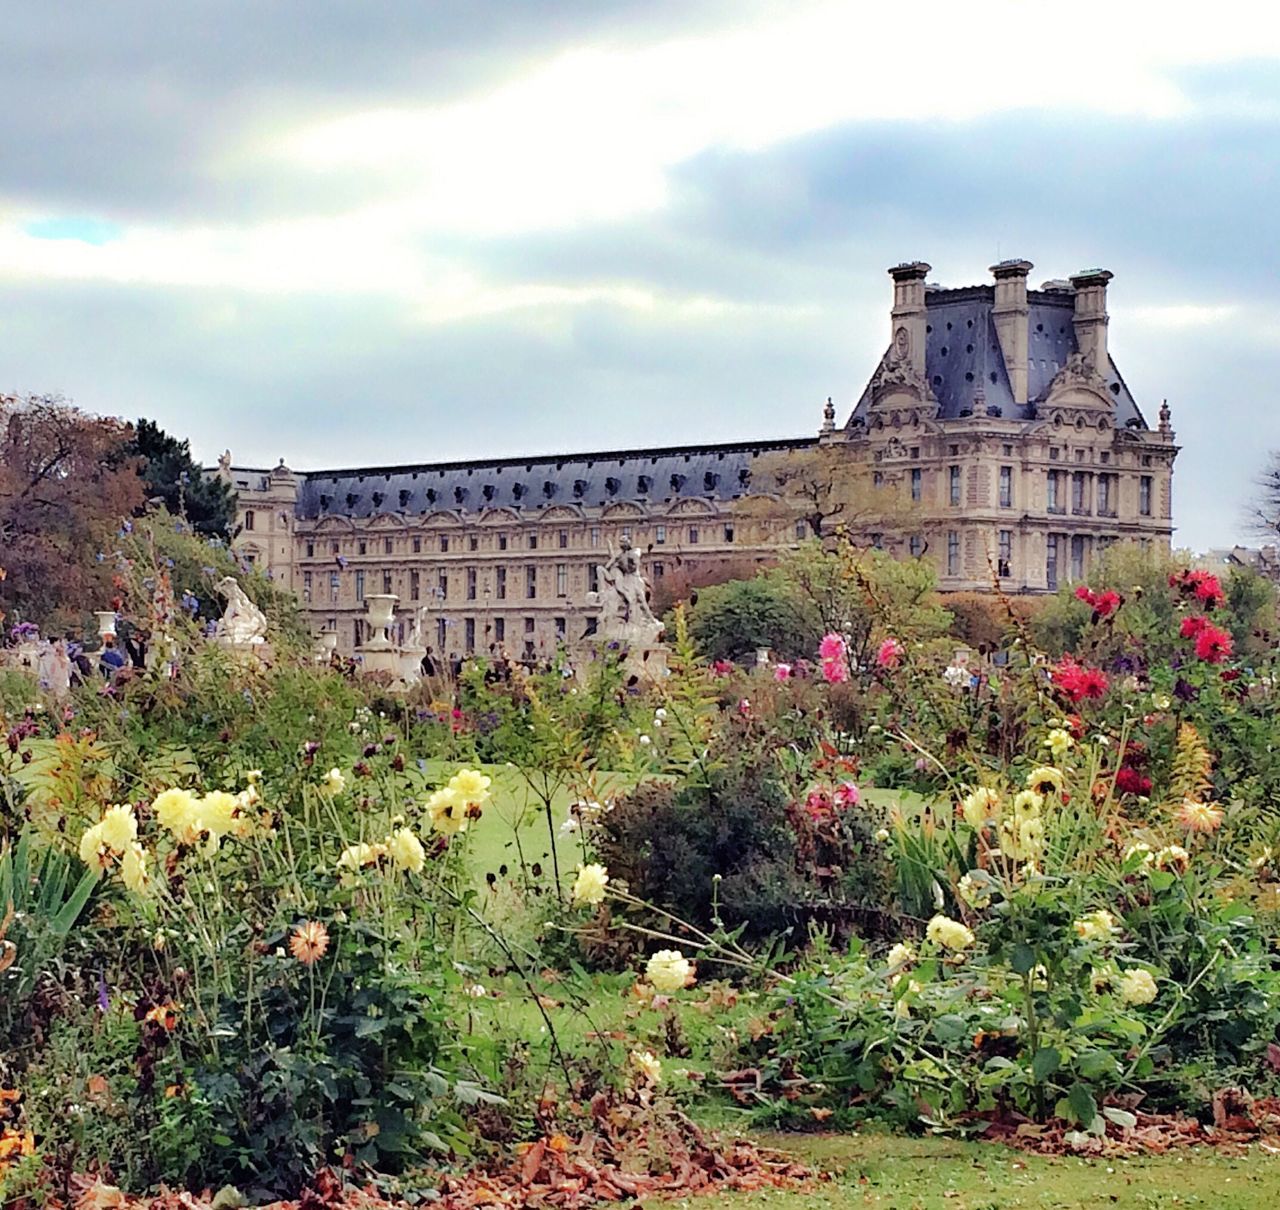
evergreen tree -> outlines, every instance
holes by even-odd
[[[154,422],[143,418],[137,422],[130,451],[141,459],[140,473],[149,499],[159,499],[170,512],[185,517],[198,534],[228,538],[235,515],[235,492],[224,480],[206,474],[201,466],[193,459],[188,442],[169,435]]]

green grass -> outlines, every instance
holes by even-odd
[[[1032,1156],[997,1145],[938,1138],[905,1138],[869,1133],[846,1135],[760,1135],[759,1142],[787,1151],[832,1177],[802,1190],[772,1190],[751,1194],[717,1195],[716,1210],[833,1210],[864,1206],[890,1210],[998,1210],[1027,1207],[1067,1210],[1102,1208],[1211,1207],[1215,1210],[1257,1210],[1280,1197],[1280,1158],[1253,1148],[1239,1155],[1206,1148],[1183,1149],[1157,1157],[1093,1159]],[[695,1197],[670,1204],[694,1208],[708,1203]]]

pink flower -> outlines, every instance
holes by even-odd
[[[846,781],[839,784],[835,789],[833,798],[836,805],[845,808],[855,806],[860,802],[860,791],[856,784]]]
[[[883,669],[892,669],[897,667],[903,654],[903,646],[896,638],[886,638],[880,645],[877,655],[877,666]]]
[[[780,663],[775,666],[774,673],[774,677],[775,681],[780,682],[790,679],[792,674],[792,665],[784,663]]]
[[[727,676],[734,672],[735,666],[731,661],[725,660],[717,660],[712,665],[712,670],[716,675],[723,676]]]
[[[819,655],[824,661],[845,660],[847,651],[845,641],[842,636],[834,632],[830,632],[823,637],[819,646]]]
[[[823,678],[829,684],[845,683],[848,679],[849,673],[846,663],[842,660],[824,660],[821,666]]]
[[[744,698],[739,701],[737,709],[742,716],[749,716],[751,711],[749,699]]]

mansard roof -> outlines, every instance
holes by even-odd
[[[1015,404],[1004,357],[992,312],[995,299],[995,286],[979,285],[952,289],[926,287],[927,326],[925,347],[926,377],[940,407],[938,419],[955,419],[970,412],[976,413],[975,395],[984,408],[997,408],[1003,418],[1034,420],[1036,403],[1044,399],[1055,376],[1078,349],[1073,321],[1073,294],[1067,290],[1028,290],[1028,405]],[[1115,427],[1148,428],[1135,400],[1109,355],[1107,371],[1103,376],[1116,403]],[[851,417],[865,417],[872,400],[872,385],[868,383]]]
[[[471,462],[465,461],[311,471],[302,474],[296,514],[306,519],[338,515],[363,519],[387,511],[416,516],[444,509],[470,514],[501,508],[518,508],[522,517],[535,518],[560,506],[593,508],[622,503],[668,504],[685,498],[726,502],[748,493],[752,466],[758,457],[781,450],[810,448],[816,444],[816,437],[751,442],[520,457]]]

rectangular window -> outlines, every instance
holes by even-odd
[[[422,541],[421,536],[414,536],[412,540],[412,551],[416,554],[422,552]]]
[[[1070,548],[1071,554],[1071,580],[1080,580],[1084,578],[1085,570],[1085,537],[1081,535],[1072,535]]]
[[[437,597],[441,600],[446,600],[448,596],[448,578],[447,573],[440,571],[437,578]]]
[[[876,471],[873,474],[873,488],[880,489],[883,485],[883,481],[884,481],[882,472]]]
[[[357,649],[362,645],[363,635],[363,630],[362,619],[357,618],[354,622],[353,627],[353,639],[354,645]]]
[[[312,596],[312,572],[306,571],[303,576],[303,589],[304,601],[310,603]]]
[[[314,556],[314,542],[306,542],[306,556],[309,558]]]
[[[661,562],[655,562],[651,565],[652,569],[652,573],[655,579],[662,578],[665,574],[665,565]]]
[[[420,598],[421,584],[420,572],[413,569],[410,573],[410,599],[417,602]]]
[[[562,598],[567,597],[567,573],[568,569],[566,564],[557,564],[555,573],[556,577],[556,596]]]
[[[997,574],[1002,577],[1007,577],[1011,575],[1013,531],[1002,528],[999,532],[999,539],[997,565]]]
[[[1060,541],[1059,535],[1051,534],[1047,536],[1046,553],[1046,587],[1051,590],[1056,590],[1058,586],[1059,550]]]
[[[1076,515],[1086,515],[1089,511],[1089,506],[1087,476],[1086,472],[1076,472],[1072,473],[1072,512]]]
[[[599,526],[593,526],[590,530],[590,546],[597,547],[600,545],[601,531]]]
[[[383,594],[390,594],[392,591],[392,573],[388,570],[384,570],[382,574],[382,590]]]
[[[629,526],[623,526],[621,529],[621,539],[627,541],[631,541],[632,537],[632,528]]]
[[[922,472],[921,468],[912,468],[910,474],[910,489],[912,502],[919,503],[922,499]]]
[[[599,591],[599,575],[598,577],[599,566],[594,563],[588,564],[587,585],[587,591],[591,593],[595,593]]]
[[[1099,474],[1098,479],[1098,513],[1103,516],[1115,516],[1116,506],[1115,476],[1111,474]]]
[[[474,568],[468,568],[466,572],[466,600],[477,600],[477,570]]]
[[[365,572],[362,568],[355,572],[355,597],[358,602],[363,602],[365,598]]]
[[[1006,457],[1012,456],[1013,452],[1013,446],[1010,444],[1002,444],[1002,454]]]
[[[961,502],[961,467],[952,465],[949,469],[949,502],[951,506],[959,506]]]
[[[505,618],[499,616],[494,618],[494,631],[495,641],[499,643],[505,642]]]
[[[465,650],[468,654],[475,652],[475,642],[476,626],[474,617],[467,617],[464,622]]]
[[[566,640],[567,636],[567,619],[563,617],[556,617],[554,621],[556,638],[558,642],[562,642]]]
[[[508,547],[508,538],[506,534],[498,534],[498,550],[505,551]]]
[[[537,572],[536,567],[531,565],[526,568],[526,599],[534,599],[537,595]]]
[[[367,552],[367,542],[361,538],[358,543],[357,553],[364,556]]]
[[[339,598],[340,584],[340,578],[339,573],[335,572],[330,574],[330,599],[331,603],[336,604]]]
[[[331,546],[331,553],[337,555],[340,551],[340,545],[338,541],[334,541]]]
[[[441,553],[447,553],[449,550],[449,539],[447,536],[441,535],[439,539],[439,544]]]
[[[538,543],[538,538],[536,534],[530,534],[528,538],[528,549],[532,550],[537,549]]]
[[[874,550],[884,550],[883,542],[884,536],[882,532],[876,532],[871,534],[871,545]]]
[[[1153,476],[1142,475],[1139,482],[1139,513],[1143,516],[1152,516],[1152,492]]]
[[[447,639],[447,621],[444,617],[437,618],[436,631],[436,642],[441,659],[445,658]]]
[[[527,635],[532,635],[535,631],[535,619],[532,617],[525,617],[524,622],[524,633]]]
[[[500,600],[505,600],[507,593],[507,569],[504,567],[498,567],[495,572],[496,597]]]
[[[795,523],[794,532],[796,540],[804,541],[808,536],[808,526],[807,522],[800,520]]]
[[[1047,512],[1052,513],[1063,513],[1063,502],[1061,492],[1060,472],[1052,470],[1047,473]]]
[[[665,544],[666,540],[666,527],[663,523],[656,526],[655,537],[656,544]]]
[[[559,549],[567,549],[569,545],[569,531],[561,529],[558,534]]]
[[[1013,504],[1012,466],[1001,466],[999,472],[999,505],[1003,508],[1011,508]]]
[[[698,544],[699,540],[699,531],[697,527],[690,526],[688,532],[688,540],[690,545]]]
[[[247,510],[244,515],[244,524],[243,528],[247,531],[253,531],[255,527],[255,514],[253,510]]]
[[[735,529],[733,525],[724,525],[724,541],[727,543],[732,543],[735,539]]]
[[[960,575],[960,541],[959,532],[954,531],[948,531],[947,544],[947,575],[952,576]]]
[[[923,546],[921,537],[918,535],[912,535],[909,540],[908,546],[910,557],[919,557],[922,552]]]
[[[384,539],[384,554],[392,554],[394,547],[393,539],[389,537]]]

